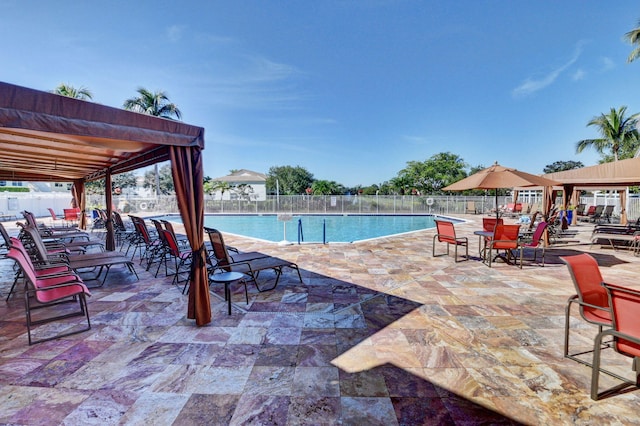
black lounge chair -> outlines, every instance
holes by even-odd
[[[212,271],[239,272],[246,274],[255,285],[260,292],[274,289],[277,285],[282,274],[283,268],[288,267],[297,271],[300,282],[303,282],[301,276],[300,271],[296,263],[279,258],[267,255],[259,252],[241,253],[230,255],[224,242],[222,235],[219,230],[204,227],[205,231],[209,236],[212,247],[212,252],[209,257],[212,265]],[[272,269],[276,274],[275,284],[268,288],[261,288],[258,284],[258,277],[261,271]]]

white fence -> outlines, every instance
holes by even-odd
[[[437,214],[452,215],[469,213],[469,207],[479,214],[489,212],[497,206],[495,196],[367,196],[363,195],[323,196],[280,196],[268,196],[266,200],[260,201],[205,199],[205,212],[222,214],[276,214],[281,213],[304,214]],[[49,206],[57,213],[62,214],[63,208],[70,208],[71,198],[69,193],[16,193],[0,192],[0,216],[22,218],[20,211],[29,210],[39,217],[49,217]],[[114,197],[114,206],[123,213],[149,214],[178,213],[177,199],[173,196],[164,196],[157,198],[143,198],[120,195]],[[580,202],[588,206],[597,204],[614,205],[614,218],[620,215],[619,199],[611,195],[598,197],[590,196],[582,197]],[[631,196],[628,200],[628,218],[633,219],[640,217],[640,198]],[[87,210],[105,207],[104,196],[88,195],[87,200]],[[540,197],[531,196],[518,199],[530,205],[541,205]],[[513,201],[510,196],[498,197],[498,205],[504,205]],[[557,205],[562,202],[558,198]]]

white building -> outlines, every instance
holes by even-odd
[[[229,175],[212,179],[215,182],[225,182],[229,184],[230,188],[224,191],[218,190],[212,193],[213,199],[218,200],[223,199],[223,200],[246,199],[262,201],[266,200],[266,182],[267,176],[264,174],[244,169],[241,169]]]

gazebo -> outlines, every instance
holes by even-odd
[[[627,224],[626,203],[626,187],[640,185],[640,157],[628,159],[570,170],[543,175],[543,177],[563,183],[564,203],[566,205],[570,202],[576,205],[579,192],[578,189],[616,188],[620,194],[621,214],[620,222],[624,224]]]
[[[74,203],[85,212],[84,182],[104,178],[107,189],[111,189],[111,176],[157,163],[170,160],[179,209],[195,260],[192,267],[187,318],[195,319],[197,325],[204,325],[212,321],[204,249],[203,223],[204,217],[202,151],[204,147],[204,129],[180,122],[137,113],[0,82],[0,179],[22,181],[72,181]],[[109,221],[107,225],[107,248],[114,250],[113,224]],[[111,190],[105,190],[108,217],[111,217]]]

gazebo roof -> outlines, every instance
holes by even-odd
[[[114,174],[132,170],[169,159],[167,147],[171,145],[204,147],[204,129],[176,121],[151,116],[0,82],[0,180],[35,181],[93,179],[102,177],[108,168]]]

